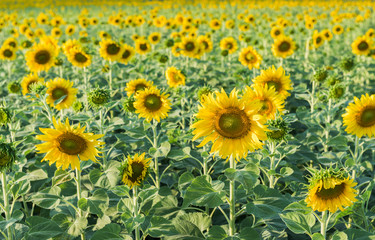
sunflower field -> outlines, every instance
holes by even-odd
[[[375,2],[366,1],[188,0],[86,0],[80,1],[0,0],[0,193],[0,239],[11,240],[118,240],[123,239],[250,240],[267,239],[360,240],[375,239],[375,141]]]

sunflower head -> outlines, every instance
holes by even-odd
[[[322,82],[326,79],[328,75],[328,70],[327,72],[326,68],[320,68],[322,69],[318,69],[314,74],[313,77],[313,81]]]
[[[334,86],[336,84],[340,83],[342,80],[339,76],[335,75],[331,75],[327,78],[327,82],[328,86]]]
[[[200,102],[203,102],[205,97],[209,94],[210,94],[214,91],[208,86],[204,86],[200,88],[197,93],[198,98]]]
[[[165,46],[168,48],[173,47],[174,43],[174,40],[172,39],[167,39],[165,42]]]
[[[81,112],[84,108],[84,104],[80,101],[76,100],[73,104],[72,107],[75,112]]]
[[[288,132],[290,131],[289,125],[287,121],[281,118],[277,118],[276,120],[270,119],[267,123],[269,131],[267,133],[268,140],[276,142],[280,142],[287,139]]]
[[[93,108],[97,109],[109,102],[110,98],[110,94],[109,90],[103,89],[95,89],[88,94],[88,99],[89,105]]]
[[[330,88],[329,94],[329,98],[336,99],[340,99],[345,93],[345,88],[340,84],[334,84],[336,85],[332,85],[334,86]]]
[[[11,168],[14,163],[16,159],[16,150],[12,145],[12,144],[1,142],[0,145],[0,172],[2,172],[7,169]]]
[[[7,90],[8,88],[9,93],[12,93],[16,94],[20,92],[21,90],[21,86],[19,82],[13,81],[11,82],[7,85]]]
[[[339,63],[340,68],[344,71],[347,72],[351,71],[355,66],[355,62],[353,57],[344,57],[344,59],[343,57]]]
[[[145,158],[145,153],[144,153],[140,155],[136,153],[133,157],[129,156],[127,158],[120,168],[120,171],[122,182],[131,188],[135,186],[139,186],[143,183],[147,176],[151,158]]]
[[[145,79],[136,79],[129,81],[126,85],[126,86],[124,90],[127,92],[127,96],[131,97],[129,96],[135,95],[140,91],[142,91],[146,89],[154,86],[152,81],[148,81]]]
[[[159,122],[161,118],[162,119],[166,118],[171,108],[170,105],[170,100],[168,100],[168,95],[162,94],[161,95],[160,90],[154,87],[152,87],[144,90],[135,95],[135,99],[134,106],[137,111],[135,112],[139,114],[139,118],[144,117],[149,123],[153,119]]]
[[[46,83],[47,90],[46,92],[48,95],[46,99],[46,103],[55,108],[58,110],[65,109],[69,108],[73,103],[76,99],[76,97],[78,90],[79,89],[73,88],[73,82],[62,78],[56,78],[52,80],[51,80]]]
[[[11,115],[10,111],[6,108],[2,107],[0,107],[0,126],[6,125],[6,124],[11,122]]]
[[[315,172],[313,176],[309,180],[309,190],[308,195],[305,201],[309,207],[311,207],[314,211],[318,211],[322,212],[328,210],[332,213],[336,212],[338,207],[342,211],[344,210],[343,207],[347,207],[352,205],[356,200],[355,198],[357,194],[355,189],[353,188],[357,183],[353,182],[353,178],[351,180],[345,170],[341,169],[331,169],[322,169],[319,171]]]
[[[136,108],[135,110],[134,104],[135,100],[133,96],[126,98],[124,102],[123,103],[123,107],[124,111],[129,112],[135,112]]]

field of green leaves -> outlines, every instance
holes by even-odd
[[[370,1],[133,1],[17,1],[5,0],[0,3],[0,159],[1,190],[0,203],[0,239],[12,240],[77,239],[107,240],[128,239],[246,240],[269,239],[358,240],[375,239],[374,165],[375,161],[375,44],[375,5]]]

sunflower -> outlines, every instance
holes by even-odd
[[[365,35],[370,38],[373,38],[375,35],[375,30],[372,28],[370,28],[366,33]]]
[[[136,153],[133,157],[129,156],[128,155],[126,163],[121,167],[121,174],[122,182],[131,188],[135,186],[140,186],[147,176],[151,158],[145,158],[145,153],[144,153],[140,155]]]
[[[29,93],[30,93],[31,87],[34,84],[40,83],[44,83],[44,79],[43,78],[39,78],[35,73],[30,73],[29,75],[25,76],[22,80],[21,84],[22,90],[22,94],[25,95]]]
[[[318,31],[314,31],[312,39],[313,39],[313,44],[314,48],[318,48],[324,44],[325,36],[324,37],[323,33],[319,33]]]
[[[357,194],[355,189],[353,187],[357,185],[354,181],[347,176],[340,171],[331,169],[324,170],[324,169],[314,175],[310,180],[309,190],[308,195],[305,201],[308,207],[311,207],[314,211],[318,211],[322,212],[328,210],[332,213],[336,212],[338,208],[342,211],[344,210],[343,207],[351,206],[353,202],[358,201],[355,198]]]
[[[270,32],[272,38],[276,38],[284,34],[283,32],[283,28],[279,27],[280,26],[276,26],[272,28]]]
[[[85,127],[80,127],[80,123],[77,127],[70,126],[68,118],[67,118],[64,124],[54,118],[53,119],[53,124],[56,129],[46,128],[42,128],[38,129],[45,135],[37,135],[36,139],[46,142],[36,145],[38,153],[47,153],[42,161],[48,160],[50,165],[56,163],[57,168],[67,169],[70,164],[72,170],[76,169],[80,170],[80,161],[87,161],[89,160],[96,161],[96,157],[98,157],[100,153],[96,147],[100,147],[104,143],[98,139],[104,136],[103,134],[95,135],[92,133],[84,133]]]
[[[51,36],[55,38],[59,38],[62,34],[62,33],[61,29],[57,28],[53,28],[51,31]]]
[[[0,48],[0,59],[3,60],[7,60],[11,61],[16,59],[16,49],[12,47],[4,45]]]
[[[127,96],[129,96],[129,97],[134,94],[134,95],[138,93],[138,92],[154,86],[152,81],[148,81],[144,79],[134,79],[127,83],[127,84],[124,90],[127,92]]]
[[[344,32],[344,28],[340,25],[335,25],[332,29],[333,34],[338,35],[342,34]]]
[[[151,44],[156,44],[160,41],[161,37],[161,34],[158,32],[153,32],[155,33],[151,33],[148,37],[148,41],[149,40]]]
[[[272,51],[274,55],[274,56],[279,57],[285,58],[286,57],[293,54],[295,49],[296,48],[295,43],[292,39],[292,38],[285,36],[280,36],[279,38],[275,39],[275,40],[272,46]]]
[[[149,123],[153,119],[159,122],[161,118],[162,119],[166,118],[171,108],[170,105],[170,100],[167,99],[168,95],[160,94],[160,90],[154,87],[150,87],[152,88],[147,88],[135,95],[135,99],[134,106],[136,109],[136,113],[139,113],[139,118],[144,117]]]
[[[192,126],[194,136],[192,140],[194,141],[199,138],[205,137],[198,147],[201,147],[211,141],[213,144],[211,149],[211,153],[216,152],[223,158],[227,158],[232,155],[237,161],[246,157],[249,150],[253,151],[262,147],[263,143],[260,141],[268,139],[265,132],[266,128],[265,126],[266,118],[256,113],[261,109],[261,103],[258,101],[253,101],[246,96],[242,99],[238,99],[236,89],[232,90],[229,97],[222,88],[221,92],[217,91],[213,94],[206,95],[196,116],[198,120]]]
[[[142,55],[147,53],[151,51],[151,47],[149,41],[146,40],[142,38],[139,38],[139,39],[135,41],[135,47],[137,52]]]
[[[239,61],[240,61],[242,65],[246,66],[250,69],[254,68],[259,68],[262,61],[262,58],[258,53],[253,47],[249,46],[250,47],[243,48],[240,53],[239,57]]]
[[[268,86],[268,88],[275,88],[276,92],[284,99],[286,99],[291,94],[287,91],[294,89],[291,85],[291,83],[290,76],[286,76],[284,70],[281,66],[277,69],[273,66],[265,70],[261,70],[261,74],[254,79],[252,87],[254,87],[254,85]]]
[[[322,31],[322,35],[323,35],[325,40],[330,41],[333,37],[333,36],[330,30],[328,29],[326,29]]]
[[[63,51],[66,56],[68,56],[70,53],[71,49],[76,48],[80,48],[81,46],[79,42],[77,40],[73,39],[74,40],[70,39],[66,41],[62,46]]]
[[[76,47],[75,47],[71,49],[70,50],[67,56],[69,61],[74,65],[74,66],[84,68],[82,67],[87,67],[91,65],[91,56],[86,53],[81,49]]]
[[[65,30],[65,33],[69,36],[73,35],[75,31],[75,26],[73,25],[68,25]]]
[[[119,44],[112,40],[108,39],[103,39],[100,43],[100,56],[106,60],[113,61],[117,61],[120,57],[121,51],[121,47]]]
[[[17,49],[18,45],[18,43],[16,39],[12,37],[11,37],[7,39],[6,39],[3,44],[3,46],[7,46],[11,47],[15,49]]]
[[[204,35],[202,35],[197,38],[197,42],[201,45],[203,45],[203,51],[206,53],[211,52],[213,48],[213,44],[210,38]]]
[[[110,36],[107,32],[103,31],[101,31],[100,30],[99,35],[101,39],[105,38],[103,39],[110,38]]]
[[[223,38],[220,42],[220,48],[223,50],[228,50],[228,53],[231,54],[235,52],[238,49],[237,42],[233,37],[225,37],[227,38]]]
[[[357,137],[361,137],[364,135],[371,137],[375,135],[375,96],[374,94],[370,96],[367,93],[366,95],[362,95],[360,99],[354,96],[354,103],[350,103],[346,109],[346,112],[342,115],[343,119],[343,125],[348,127],[345,129],[347,133],[356,135]]]
[[[262,106],[258,113],[264,116],[268,119],[275,119],[275,115],[277,111],[281,114],[283,114],[284,106],[283,107],[284,101],[283,97],[276,92],[274,88],[270,88],[269,89],[267,85],[260,86],[262,85],[254,85],[253,87],[254,89],[247,87],[246,88],[244,95],[246,97],[249,99],[255,100],[259,100]]]
[[[227,20],[225,23],[225,27],[228,29],[234,29],[235,25],[235,24],[234,20],[230,19],[231,20]]]
[[[174,67],[169,67],[166,71],[167,84],[171,87],[176,87],[180,85],[185,85],[185,77],[181,72],[181,71]]]
[[[55,47],[49,44],[44,44],[41,43],[34,45],[34,47],[26,53],[26,63],[30,70],[34,72],[44,71],[48,71],[54,64],[55,60],[56,55],[57,56]]]
[[[128,64],[128,63],[133,56],[135,55],[135,51],[134,48],[126,44],[123,44],[122,49],[122,53],[120,55],[120,59],[118,61],[124,64]]]
[[[176,44],[172,47],[171,51],[172,49],[172,53],[175,57],[179,57],[181,55],[182,51],[181,47],[180,49],[180,44]]]
[[[217,19],[213,19],[209,22],[209,27],[210,25],[211,29],[215,30],[219,30],[221,27],[221,22]]]
[[[46,35],[45,31],[43,29],[39,28],[35,30],[35,36],[40,38],[44,36],[45,35]]]
[[[46,99],[46,103],[55,108],[58,110],[69,108],[74,102],[76,100],[76,96],[79,89],[73,88],[73,82],[60,78],[56,78],[53,80],[51,80],[46,83],[47,90],[46,93],[48,95]],[[60,100],[59,103],[55,104],[56,100]]]
[[[368,37],[366,36],[360,36],[351,44],[352,50],[353,53],[359,55],[367,55],[370,53],[373,41]]]
[[[181,52],[186,56],[194,58],[196,55],[199,49],[199,44],[195,38],[188,37],[184,37],[186,38],[183,38],[181,43],[179,45],[182,50]]]

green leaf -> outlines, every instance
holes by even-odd
[[[208,237],[207,240],[220,240],[224,239],[228,236],[226,232],[221,226],[215,225],[209,229]]]
[[[284,177],[286,177],[292,175],[294,171],[292,168],[288,167],[284,167],[280,169],[280,174]]]
[[[52,209],[57,207],[60,203],[60,199],[61,199],[59,195],[61,191],[61,190],[59,187],[55,186],[54,187],[48,188],[44,190],[33,195],[32,194],[31,200],[37,205],[43,208],[48,209]]]
[[[24,176],[17,180],[20,181],[27,180],[31,181],[35,181],[40,180],[47,179],[48,177],[47,173],[43,170],[42,169],[38,169],[31,172],[29,172]]]
[[[182,208],[185,208],[192,204],[199,206],[208,206],[209,208],[213,208],[218,206],[225,202],[223,200],[225,197],[225,192],[221,191],[215,190],[209,182],[207,181],[206,176],[199,176],[193,180],[191,184],[187,189],[185,194],[183,203]]]
[[[92,214],[95,214],[101,217],[103,216],[103,212],[108,208],[109,203],[109,199],[107,194],[105,190],[103,189],[99,189],[94,192],[93,196],[92,196],[88,198],[81,198],[78,203],[78,207],[84,211],[88,211]]]
[[[314,225],[316,220],[313,214],[312,213],[308,214],[304,214],[299,212],[291,212],[284,214],[280,214],[280,217],[291,231],[297,234],[311,233],[311,229]]]
[[[101,229],[95,232],[92,237],[91,240],[122,240],[124,239],[121,235],[120,237],[121,228],[118,224],[112,223],[110,223]]]
[[[22,220],[22,219],[24,215],[21,211],[17,209],[17,210],[14,211],[11,218],[10,219],[6,221],[7,220],[0,221],[0,229],[7,229],[11,226],[16,222]]]
[[[190,236],[202,238],[204,237],[203,235],[197,226],[189,221],[184,220],[179,218],[175,218],[172,222],[177,231],[182,235],[186,236]]]
[[[168,220],[162,217],[157,216],[153,216],[151,219],[150,224],[151,225],[147,230],[150,236],[156,238],[160,238],[168,236],[174,236],[179,234],[175,227],[170,220]]]
[[[80,234],[84,232],[85,228],[86,228],[88,223],[87,219],[83,217],[78,217],[80,218],[76,218],[69,228],[67,233],[75,237],[79,236]]]
[[[347,229],[343,231],[346,234],[348,238],[348,240],[374,240],[375,238],[375,234],[365,231],[358,229]]]
[[[348,237],[346,233],[344,232],[338,232],[338,231],[334,233],[331,239],[332,240],[348,240]]]
[[[178,183],[178,187],[181,193],[184,194],[187,188],[195,178],[195,176],[190,172],[184,172],[179,178]]]
[[[284,211],[288,210],[293,211],[300,211],[305,213],[309,213],[313,211],[312,210],[309,206],[308,208],[304,200],[302,200],[298,202],[294,202],[290,204],[286,207],[285,206]]]
[[[55,222],[51,220],[45,219],[38,217],[39,220],[44,219],[40,223],[33,226],[30,229],[26,234],[25,238],[27,239],[25,240],[46,240],[61,234],[63,233],[62,229]]]
[[[178,218],[181,220],[189,221],[191,223],[195,225],[202,233],[210,227],[211,223],[211,218],[207,215],[200,212],[196,212],[192,213],[189,213],[181,215]]]
[[[314,240],[325,240],[324,236],[320,233],[315,233],[313,234],[311,239]]]
[[[254,229],[250,227],[246,227],[242,229],[241,228],[240,239],[243,240],[249,240],[247,239],[256,240],[260,240],[262,239],[259,233]]]

